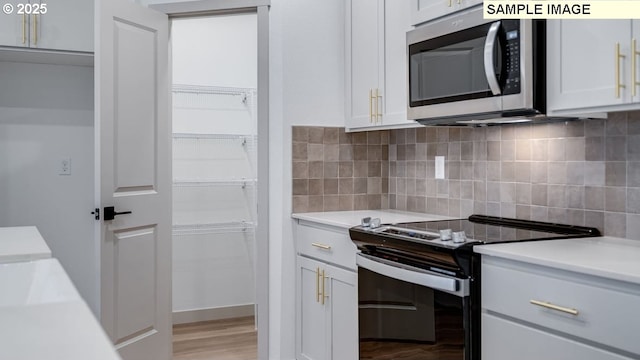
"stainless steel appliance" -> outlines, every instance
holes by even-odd
[[[544,20],[484,20],[481,5],[426,24],[407,33],[408,69],[408,117],[426,125],[475,125],[548,119],[545,115],[546,107],[546,24]]]
[[[483,244],[596,236],[601,235],[597,229],[593,228],[475,215],[466,219],[394,224],[375,227],[361,225],[350,229],[351,238],[358,248],[357,261],[358,271],[360,359],[401,359],[480,360],[480,284],[481,280],[479,255],[473,253],[473,246]]]

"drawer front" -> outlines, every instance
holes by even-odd
[[[590,284],[602,281],[577,274],[574,282],[569,276],[561,278],[545,274],[543,268],[527,265],[523,267],[510,265],[502,266],[499,260],[495,262],[483,256],[482,269],[482,308],[529,322],[636,354],[640,354],[640,343],[637,338],[640,333],[640,295],[597,286]]]
[[[580,360],[625,360],[629,358],[558,336],[490,315],[482,313],[482,359],[499,360]]]
[[[345,268],[355,270],[357,269],[355,260],[356,248],[349,236],[347,229],[335,228],[326,228],[321,225],[317,226],[301,224],[295,224],[295,238],[298,254],[317,259],[325,262],[332,263]]]

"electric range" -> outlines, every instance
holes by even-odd
[[[466,219],[390,224],[381,224],[377,221],[363,221],[363,225],[352,227],[349,231],[351,238],[358,248],[357,260],[358,268],[360,359],[381,359],[392,358],[401,352],[406,359],[480,360],[480,292],[481,280],[479,255],[473,252],[473,246],[498,243],[547,240],[599,236],[600,232],[595,228],[480,215],[473,215]]]

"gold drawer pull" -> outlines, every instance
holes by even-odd
[[[322,295],[320,288],[320,269],[321,268],[317,267],[316,272],[316,301],[319,303]]]
[[[571,308],[569,308],[563,307],[546,302],[535,300],[530,300],[531,304],[558,311],[570,314],[576,316],[579,314],[578,310]]]
[[[325,288],[325,279],[327,279],[329,278],[325,276],[325,270],[322,270],[321,273],[320,277],[321,285],[321,304],[324,305],[325,303],[325,299],[329,297],[330,296],[326,295]]]
[[[620,63],[622,58],[623,60],[626,56],[620,53],[620,43],[616,43],[615,50],[615,78],[616,76],[615,83],[615,92],[616,98],[620,98],[620,89],[626,87],[625,85],[620,83]]]
[[[330,250],[331,248],[331,246],[318,243],[312,243],[312,246],[322,249],[326,250]]]

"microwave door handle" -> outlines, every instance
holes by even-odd
[[[488,84],[493,95],[500,95],[501,91],[495,71],[493,66],[494,62],[494,52],[493,50],[496,42],[498,31],[501,25],[500,20],[496,22],[492,23],[486,37],[484,48],[484,65],[485,73],[487,78]]]

